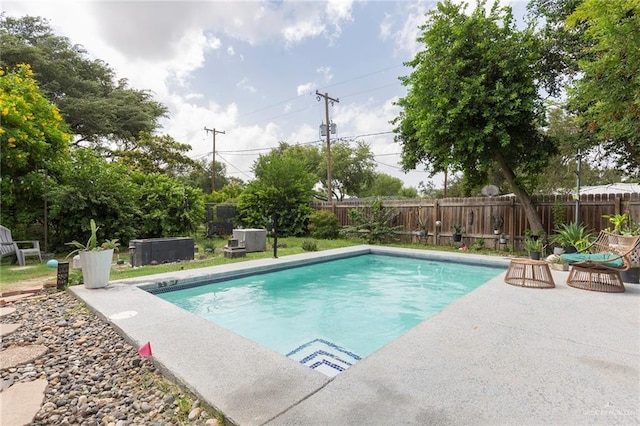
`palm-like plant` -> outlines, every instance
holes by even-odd
[[[551,241],[563,247],[574,247],[578,250],[582,250],[589,246],[593,235],[587,229],[584,225],[572,222],[568,224],[562,224],[555,229],[555,234],[551,236]]]

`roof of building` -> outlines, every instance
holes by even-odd
[[[580,194],[603,194],[626,193],[640,193],[640,183],[615,183],[604,185],[589,186],[585,186],[580,188]]]

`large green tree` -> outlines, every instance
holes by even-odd
[[[115,81],[115,73],[100,59],[91,59],[82,46],[74,45],[66,38],[55,35],[46,19],[29,16],[14,18],[1,15],[0,20],[0,43],[2,50],[0,65],[5,67],[29,62],[45,97],[56,105],[75,136],[75,145],[90,145],[95,148],[106,149],[113,143],[124,145],[142,132],[152,132],[158,128],[159,119],[167,115],[166,107],[154,100],[149,92],[130,88],[126,80]]]
[[[147,132],[141,132],[136,139],[132,139],[127,142],[125,149],[113,151],[111,156],[119,161],[129,165],[134,169],[149,173],[160,172],[171,175],[184,175],[198,168],[199,164],[185,154],[191,150],[191,145],[179,143],[169,135],[154,135]]]
[[[337,199],[341,201],[347,196],[362,196],[373,182],[376,168],[373,155],[369,146],[362,141],[358,141],[354,144],[346,141],[335,141],[331,146],[332,194]],[[278,148],[273,151],[296,159],[304,164],[306,170],[314,175],[318,189],[315,194],[316,199],[327,200],[327,152],[325,144],[321,148],[311,145],[289,144],[285,142],[281,142]]]
[[[263,228],[270,220],[275,218],[278,222],[278,233],[282,236],[300,236],[305,234],[307,219],[312,210],[309,204],[312,198],[315,179],[314,175],[308,171],[304,162],[292,156],[276,152],[265,155],[261,155],[256,161],[253,168],[256,179],[249,183],[239,198],[238,207],[238,219],[243,226]]]
[[[569,92],[570,103],[578,114],[579,119],[593,137],[592,141],[601,147],[606,154],[618,158],[618,165],[630,175],[639,175],[640,169],[640,0],[619,0],[611,2],[600,0],[585,0],[568,18],[567,22],[571,27],[585,26],[584,36],[587,42],[587,54],[579,62],[582,75]]]
[[[26,232],[26,226],[36,221],[42,222],[45,187],[45,177],[49,175],[54,178],[62,172],[64,160],[68,154],[70,134],[57,108],[43,96],[28,65],[21,65],[14,69],[7,70],[0,68],[0,178],[1,199],[0,219],[3,225],[10,227],[18,238]]]
[[[576,77],[579,71],[578,60],[585,55],[586,41],[583,36],[584,26],[578,25],[571,27],[566,24],[566,19],[584,0],[530,0],[527,7],[531,18],[540,22],[539,27],[541,56],[538,62],[539,76],[542,87],[550,94],[554,96],[561,96],[565,89],[565,85]]]
[[[132,238],[179,236],[193,233],[204,220],[204,204],[202,192],[185,184],[178,178],[155,172],[132,171],[128,165],[107,160],[91,149],[79,148],[72,151],[70,160],[58,180],[50,182],[48,191],[49,207],[49,223],[52,233],[51,244],[54,249],[63,250],[65,243],[74,240],[82,240],[89,230],[89,219],[94,219],[101,229],[101,235],[108,239],[118,238],[124,245]]]
[[[344,200],[345,196],[361,196],[374,181],[376,170],[373,154],[369,146],[364,141],[356,141],[354,145],[344,141],[339,141],[331,144],[331,168],[332,182],[331,184],[333,196],[340,201]],[[322,160],[319,165],[318,174],[325,195],[327,186],[327,163],[326,146],[323,145],[322,152]]]
[[[421,163],[433,173],[449,170],[463,172],[468,179],[484,182],[490,169],[497,168],[522,204],[531,227],[535,231],[542,230],[541,220],[518,173],[525,174],[542,170],[555,150],[554,144],[539,130],[544,118],[544,109],[538,93],[536,67],[540,50],[532,25],[522,30],[517,28],[510,8],[494,5],[489,12],[485,11],[485,2],[480,2],[470,14],[465,13],[466,5],[458,5],[448,1],[438,3],[437,8],[429,12],[419,40],[425,46],[408,65],[413,68],[412,74],[400,79],[408,89],[407,95],[399,100],[400,114],[394,121],[397,142],[402,145],[402,161],[404,169],[411,170]]]

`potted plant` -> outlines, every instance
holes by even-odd
[[[92,218],[90,222],[91,232],[90,238],[85,245],[75,240],[66,244],[77,248],[67,256],[69,257],[79,252],[84,284],[85,288],[98,288],[106,286],[108,284],[114,250],[118,250],[119,244],[117,240],[107,240],[102,244],[98,244],[97,235],[97,227],[95,222]]]
[[[418,214],[417,218],[418,228],[419,228],[416,234],[420,238],[428,236],[428,225],[427,220],[423,220]]]
[[[462,234],[465,230],[464,226],[456,224],[451,227],[452,233],[452,237],[454,242],[460,242],[462,239]]]
[[[568,224],[562,224],[555,229],[555,233],[550,238],[551,241],[563,248],[564,252],[569,253],[573,253],[577,251],[582,250],[589,245],[592,234],[587,231],[586,227],[581,224],[572,222]]]
[[[501,216],[493,216],[493,220],[492,218],[493,224],[493,231],[495,235],[499,235],[500,234],[500,230],[502,226],[503,222],[503,220]]]
[[[567,262],[563,261],[561,257],[558,255],[554,255],[547,256],[546,260],[549,265],[550,268],[552,269],[564,271],[568,271],[569,269],[569,265]]]
[[[507,244],[508,238],[506,235],[502,234],[499,239],[499,243],[502,244]]]
[[[606,230],[611,233],[620,236],[617,238],[623,238],[627,237],[631,239],[640,234],[640,223],[634,223],[630,214],[626,212],[622,214],[608,215],[603,215],[604,218],[607,218],[614,227],[612,230],[608,228]],[[631,262],[631,267],[625,271],[621,271],[621,277],[624,282],[636,284],[640,283],[640,246],[630,254]]]
[[[531,259],[536,260],[540,260],[541,254],[544,249],[544,241],[540,238],[535,239],[531,238],[524,238],[524,249],[528,252]]]

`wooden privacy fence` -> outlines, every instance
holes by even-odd
[[[530,228],[522,205],[513,195],[493,197],[394,200],[382,200],[382,206],[396,210],[397,214],[394,225],[402,226],[403,241],[415,241],[421,238],[415,234],[422,229],[420,223],[424,224],[428,233],[424,240],[436,244],[450,244],[453,225],[464,225],[463,243],[468,245],[479,239],[483,239],[487,243],[498,246],[498,236],[503,235],[508,236],[508,244],[515,249],[519,249],[526,230]],[[629,213],[635,222],[640,221],[640,194],[590,194],[581,196],[579,202],[579,221],[594,233],[612,225],[603,215]],[[569,223],[575,221],[577,203],[569,194],[555,196],[533,196],[532,201],[540,215],[546,234],[550,235],[560,223]],[[361,209],[370,210],[372,200],[348,200],[332,203],[328,202],[316,203],[312,205],[315,209],[331,211],[336,215],[343,226],[349,225],[348,211],[352,209]],[[500,225],[495,232],[496,223]]]

